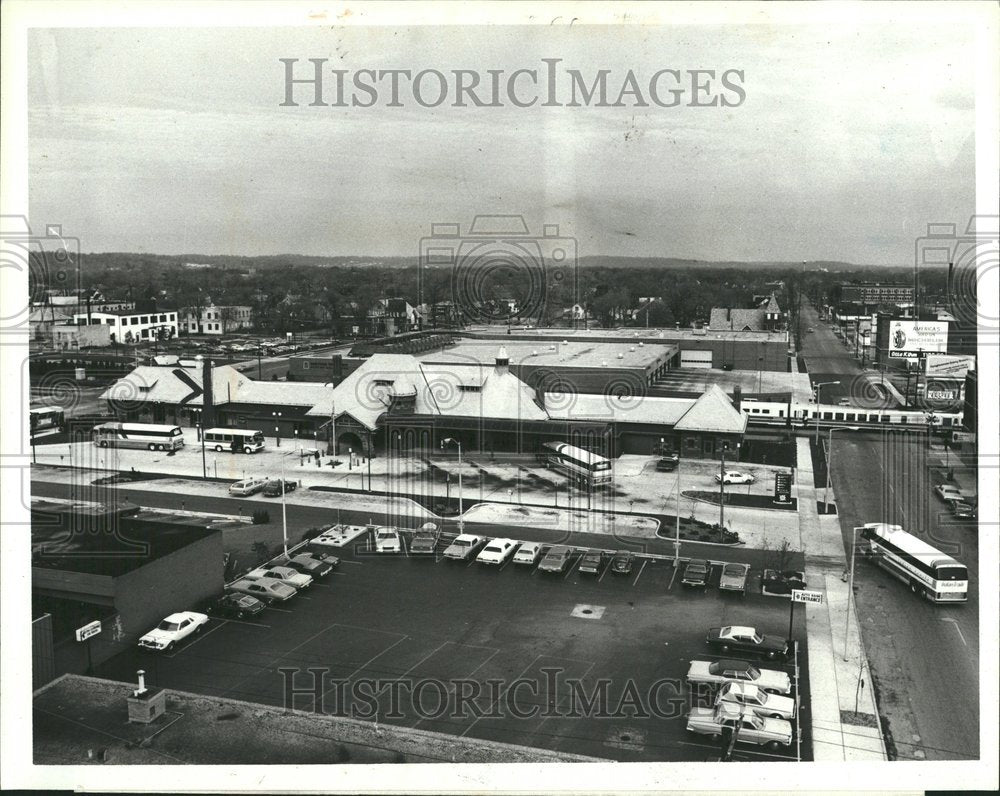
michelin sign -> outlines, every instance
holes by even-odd
[[[948,326],[947,322],[922,322],[898,320],[893,320],[890,327],[888,353],[889,358],[914,358],[927,353],[942,353],[947,351]]]

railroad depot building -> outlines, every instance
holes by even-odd
[[[688,457],[737,458],[747,420],[718,386],[711,386],[698,398],[629,397],[627,393],[578,393],[570,389],[545,390],[545,384],[530,385],[514,374],[506,347],[501,346],[490,363],[464,361],[428,362],[406,354],[375,354],[336,384],[255,381],[229,366],[214,367],[206,383],[205,369],[141,366],[103,393],[113,415],[128,421],[242,428],[263,431],[267,445],[280,438],[310,439],[335,449],[336,454],[356,453],[374,457],[388,450],[434,450],[448,437],[461,442],[464,451],[536,453],[544,442],[567,442],[607,456],[629,453],[649,454],[668,447]]]
[[[166,616],[223,590],[224,556],[221,530],[200,519],[163,511],[148,511],[129,503],[93,503],[32,499],[31,508],[33,647],[35,686],[39,687],[63,671],[83,672],[89,664],[98,665],[137,640]],[[92,622],[101,622],[101,632],[84,642],[76,641],[75,630]]]

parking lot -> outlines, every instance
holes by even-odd
[[[782,637],[787,631],[789,602],[762,596],[752,585],[745,597],[719,593],[717,565],[708,589],[684,589],[670,560],[641,556],[628,576],[610,573],[607,559],[597,576],[578,573],[579,551],[561,575],[507,562],[498,568],[440,558],[448,539],[441,539],[436,555],[374,554],[367,535],[337,553],[343,560],[333,575],[250,621],[212,619],[205,631],[169,654],[128,649],[102,667],[97,674],[132,681],[136,668],[146,669],[154,684],[207,694],[359,717],[381,722],[627,761],[696,761],[719,757],[720,743],[685,731],[686,715],[694,699],[684,681],[690,659],[719,657],[708,653],[703,638],[710,625],[746,624]],[[796,724],[792,746],[775,751],[739,743],[735,760],[809,760],[808,715]],[[762,665],[801,675],[799,702],[807,710],[802,612],[797,612],[794,636],[800,641],[798,660]]]

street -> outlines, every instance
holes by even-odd
[[[845,549],[849,556],[853,528],[868,522],[896,523],[969,567],[969,600],[965,605],[938,606],[912,595],[907,586],[858,556],[855,574],[856,605],[866,651],[876,683],[879,708],[887,734],[887,746],[894,746],[900,759],[976,759],[979,754],[979,649],[978,548],[975,523],[956,523],[945,505],[931,491],[939,479],[944,452],[940,447],[930,449],[925,435],[893,434],[856,436],[844,431],[833,436],[832,482],[835,489]],[[823,388],[824,404],[851,392],[850,385],[863,372],[852,353],[818,317],[814,307],[803,307],[802,326],[816,328],[813,334],[803,334],[803,357],[811,374],[822,374],[818,381],[841,378],[841,384]],[[975,473],[956,466],[957,477],[970,487],[975,484]]]

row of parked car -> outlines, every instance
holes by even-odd
[[[276,497],[293,492],[299,484],[292,480],[272,479],[255,477],[239,480],[229,486],[228,491],[231,496],[245,497],[260,493],[267,497]]]
[[[941,483],[934,486],[934,491],[938,498],[948,505],[956,519],[976,520],[978,516],[978,501],[976,496],[969,495],[952,485]]]
[[[691,660],[686,680],[692,686],[708,690],[714,697],[710,706],[692,708],[685,727],[692,733],[717,737],[733,732],[737,743],[760,745],[773,749],[790,746],[794,736],[792,725],[797,713],[797,701],[792,695],[792,682],[788,674],[781,670],[764,668],[746,660],[725,658],[718,660]],[[770,660],[783,659],[789,654],[788,642],[784,638],[762,634],[752,627],[728,626],[711,628],[706,637],[707,646],[723,653],[735,652],[760,656]]]
[[[718,587],[720,591],[737,593],[745,596],[750,572],[750,565],[742,563],[723,563],[721,569]],[[694,558],[688,561],[682,575],[681,584],[686,587],[707,587],[711,570],[711,565],[709,560]]]
[[[139,639],[138,646],[147,650],[169,652],[189,636],[197,635],[209,621],[210,616],[241,620],[257,617],[272,603],[287,601],[303,590],[309,588],[315,580],[327,577],[340,564],[337,557],[321,552],[302,552],[289,557],[284,557],[249,572],[225,587],[225,592],[202,602],[198,611],[183,611],[169,615],[154,628]]]

